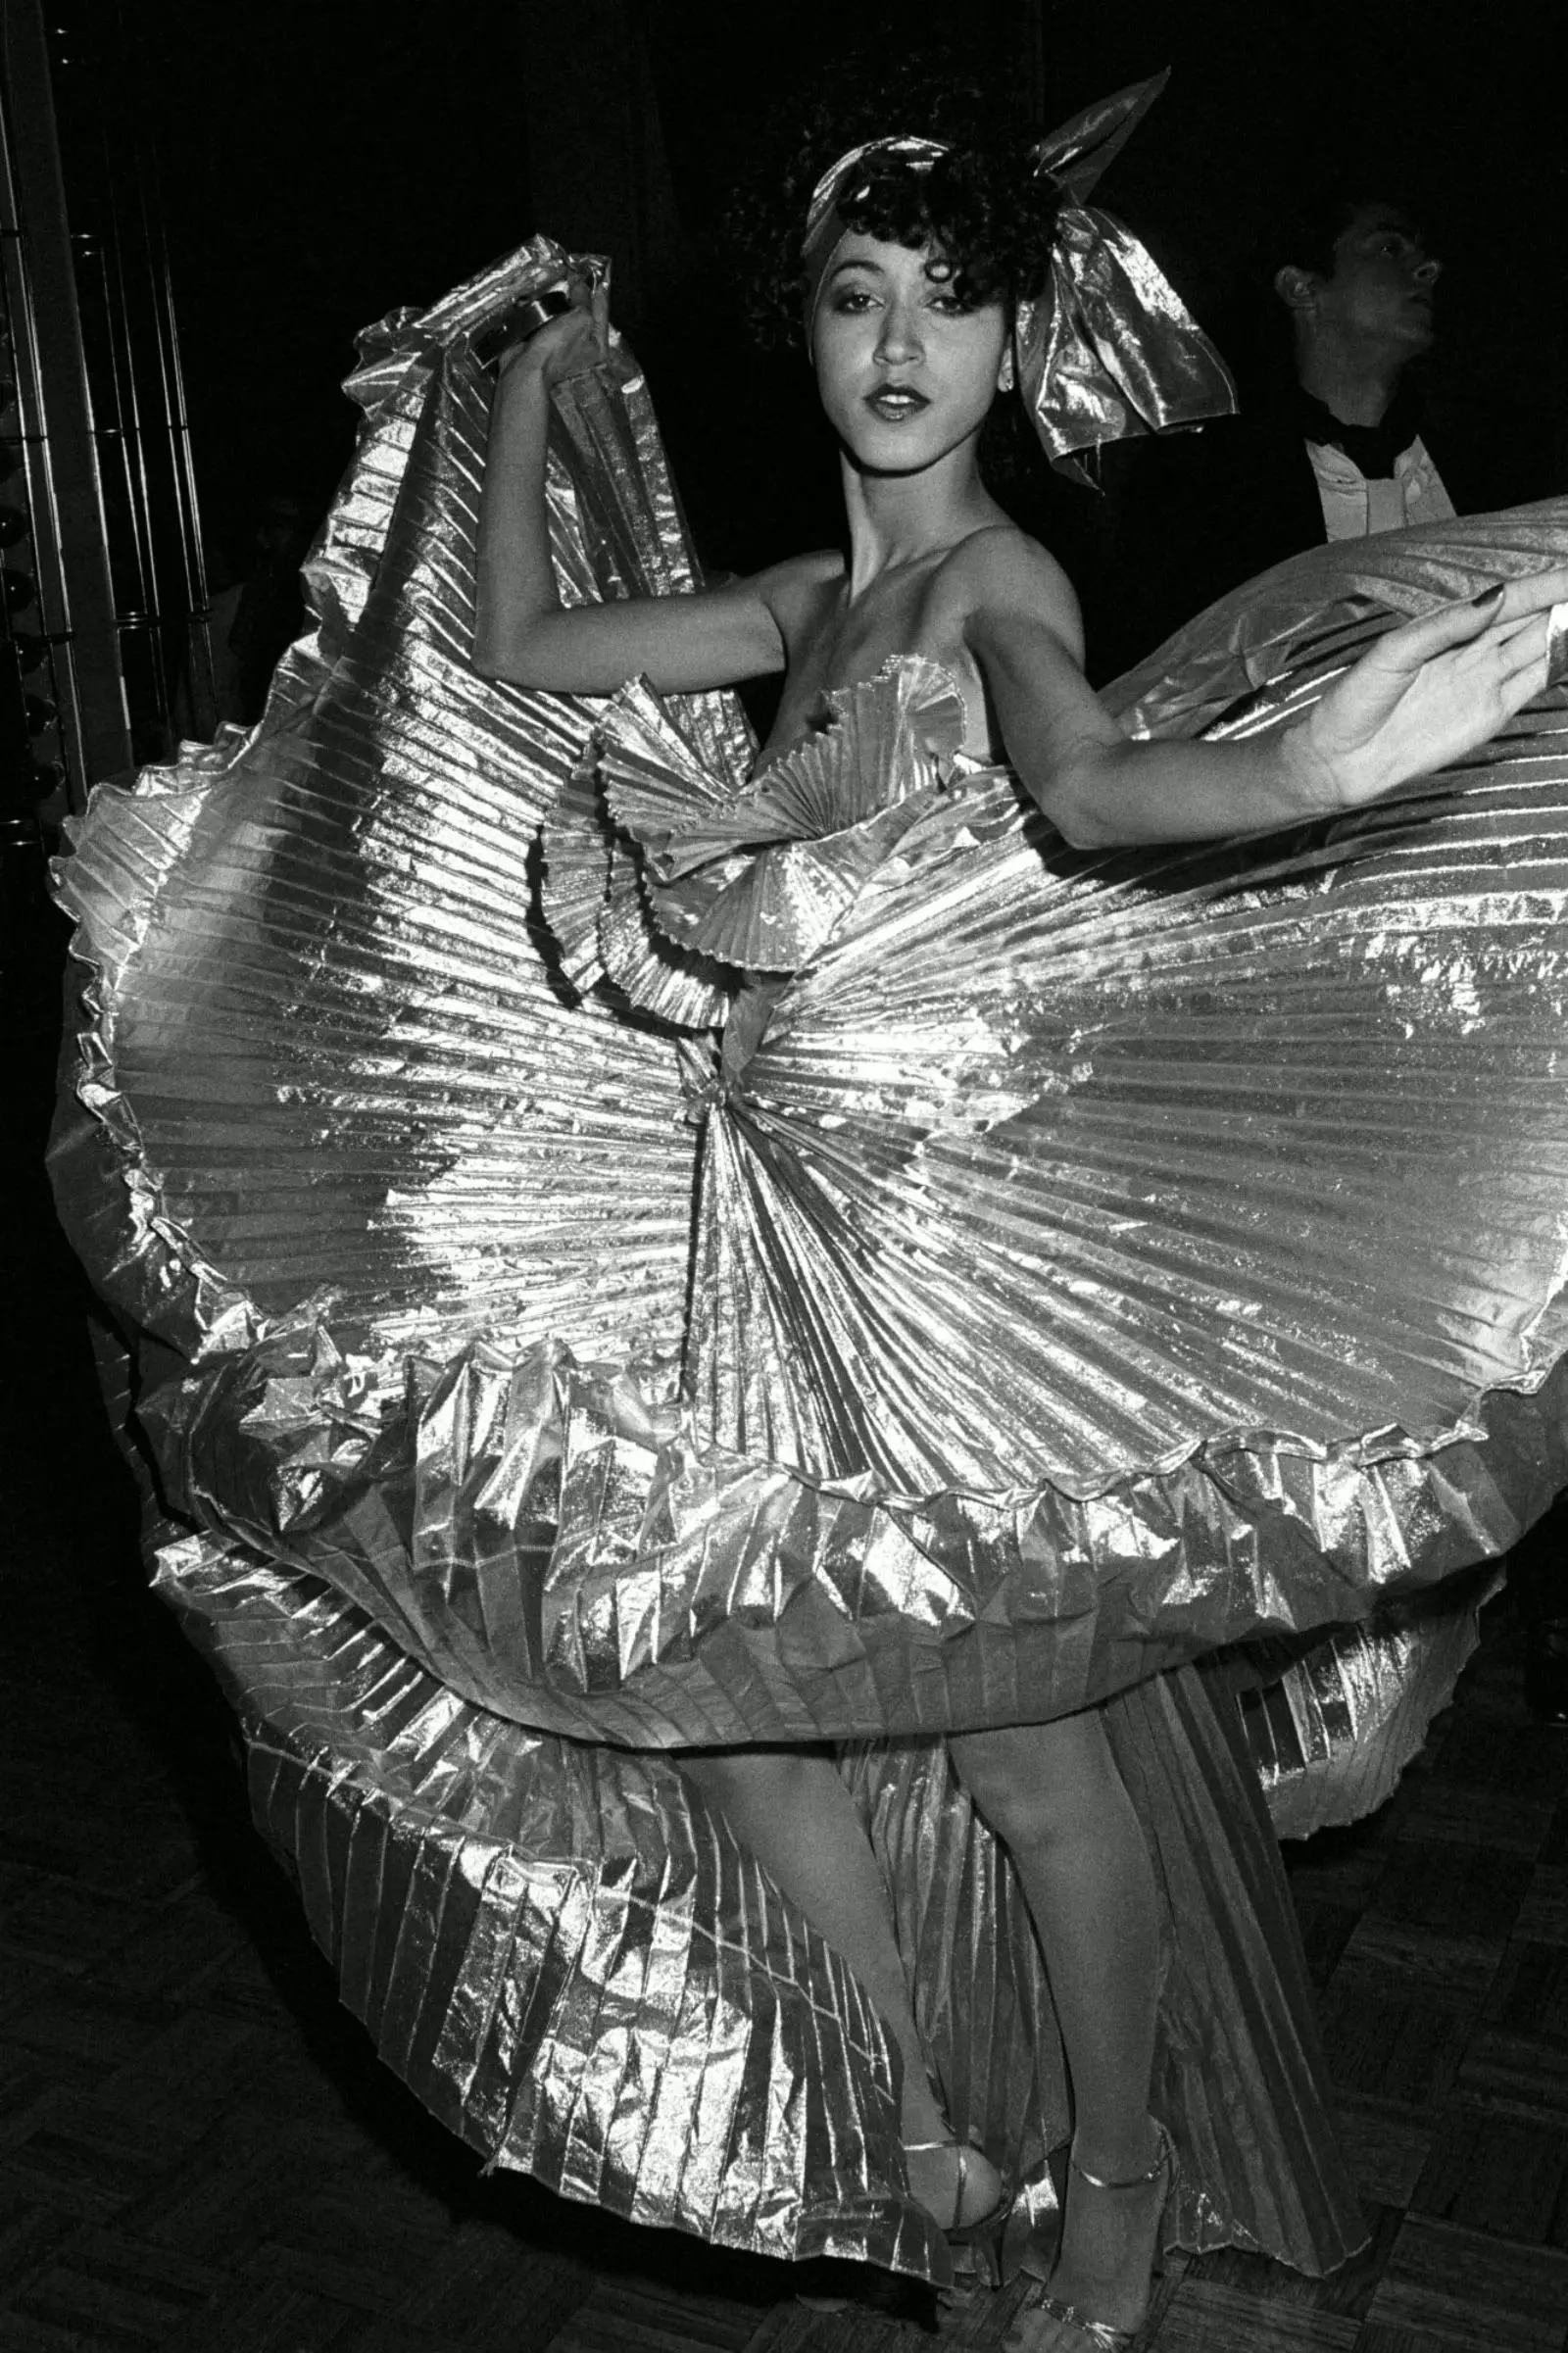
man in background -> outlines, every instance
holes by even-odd
[[[1422,438],[1418,399],[1405,370],[1434,344],[1434,290],[1442,267],[1407,215],[1394,203],[1360,201],[1332,211],[1328,221],[1307,225],[1292,242],[1302,258],[1282,262],[1273,273],[1273,291],[1290,318],[1296,396],[1274,425],[1297,445],[1283,452],[1271,512],[1256,519],[1272,526],[1282,555],[1320,541],[1358,537],[1419,521],[1451,518],[1457,511]]]
[[[1262,240],[1267,321],[1250,365],[1235,351],[1241,412],[1199,432],[1141,444],[1119,520],[1117,565],[1125,597],[1107,670],[1139,660],[1204,606],[1275,564],[1311,546],[1505,507],[1546,496],[1555,486],[1548,438],[1502,407],[1477,418],[1428,393],[1423,366],[1438,336],[1441,263],[1411,211],[1390,198],[1355,191],[1353,185],[1327,190],[1287,210]]]

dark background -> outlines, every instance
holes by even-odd
[[[617,269],[617,314],[636,331],[706,556],[742,569],[833,529],[832,467],[822,467],[804,363],[756,360],[736,326],[710,243],[727,187],[808,86],[830,88],[848,39],[873,33],[888,12],[859,0],[796,0],[776,13],[717,0],[270,0],[247,10],[201,0],[137,0],[150,70],[146,105],[163,181],[202,502],[210,533],[232,539],[259,495],[288,487],[319,513],[351,453],[353,415],[338,391],[360,327],[400,304],[422,305],[537,228],[570,242],[609,245]],[[1033,74],[1047,127],[1095,96],[1169,65],[1171,85],[1107,179],[1103,195],[1144,236],[1200,317],[1224,331],[1262,214],[1282,188],[1345,162],[1414,201],[1445,262],[1437,368],[1464,399],[1563,413],[1567,107],[1544,11],[1511,0],[1484,9],[1438,0],[1363,0],[1286,8],[1269,0],[1081,1],[972,0],[961,10],[912,0],[892,19],[892,45],[942,35],[1013,75]]]

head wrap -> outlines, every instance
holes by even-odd
[[[805,315],[808,348],[811,343],[816,307],[826,273],[838,250],[848,234],[839,218],[840,204],[849,203],[852,209],[863,192],[856,183],[868,177],[858,170],[869,158],[898,160],[922,176],[951,150],[945,143],[917,136],[889,136],[862,143],[840,157],[819,179],[809,201],[801,257],[807,280]]]
[[[1234,412],[1238,401],[1230,372],[1142,243],[1116,218],[1084,200],[1169,78],[1162,74],[1124,89],[1081,112],[1041,142],[1032,152],[1033,175],[1058,199],[1050,275],[1044,289],[1018,302],[1013,322],[1013,345],[1019,392],[1047,455],[1060,469],[1090,480],[1078,459],[1108,442],[1190,425]],[[838,159],[817,184],[809,203],[802,253],[808,280],[806,319],[808,344],[821,287],[845,232],[838,214],[869,158],[892,157],[924,173],[949,150],[940,141],[897,135],[866,142]]]

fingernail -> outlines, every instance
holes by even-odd
[[[1504,593],[1505,583],[1500,582],[1477,594],[1471,601],[1474,607],[1483,608],[1500,601]]]

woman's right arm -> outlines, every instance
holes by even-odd
[[[695,595],[639,597],[563,609],[551,560],[545,491],[551,385],[602,363],[606,353],[603,296],[591,310],[578,309],[550,323],[504,358],[497,386],[479,509],[474,665],[482,674],[525,686],[582,693],[610,693],[640,674],[660,691],[703,691],[784,669],[786,646],[774,605],[790,586],[791,565]]]

